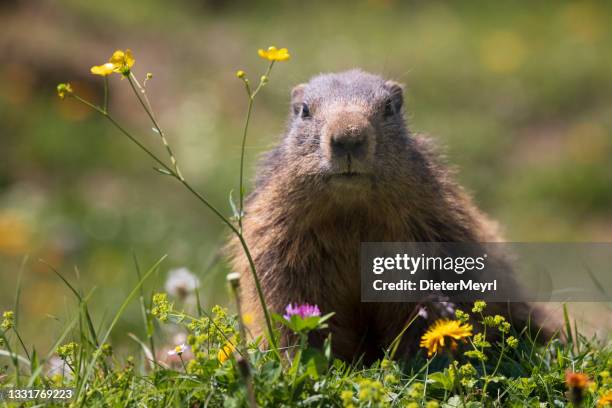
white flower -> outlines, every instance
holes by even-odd
[[[168,351],[167,354],[170,356],[179,355],[179,356],[183,354],[186,350],[190,347],[183,343],[183,344],[178,345],[173,349]]]
[[[174,269],[169,272],[165,285],[166,292],[175,297],[184,300],[190,295],[193,294],[200,284],[198,277],[196,276],[186,268],[177,268],[179,269]]]
[[[445,302],[443,301],[439,303],[442,307],[444,312],[449,316],[454,316],[455,314],[455,304],[451,302]]]
[[[232,273],[228,273],[226,277],[227,281],[231,283],[232,282],[239,281],[240,279],[240,273],[238,272],[230,272]]]
[[[428,317],[428,313],[425,307],[420,307],[417,314],[418,314],[418,316],[424,319],[427,319]]]
[[[71,370],[64,360],[59,357],[54,355],[47,362],[47,375],[50,376],[57,375],[59,374],[67,380],[71,380],[73,378],[73,374]]]

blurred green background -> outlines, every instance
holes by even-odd
[[[227,233],[219,222],[174,181],[151,171],[153,163],[97,115],[70,100],[60,101],[55,94],[56,83],[70,81],[77,92],[97,102],[102,98],[102,80],[88,73],[90,66],[104,63],[115,49],[132,48],[136,59],[134,70],[139,79],[151,71],[155,77],[147,84],[153,105],[188,178],[229,215],[228,192],[237,190],[241,131],[247,100],[234,71],[242,69],[255,80],[267,67],[255,50],[272,45],[289,48],[293,59],[275,66],[270,83],[258,97],[247,148],[249,180],[258,156],[284,131],[290,87],[320,72],[361,67],[407,84],[406,103],[411,130],[435,135],[448,152],[450,162],[458,166],[460,180],[475,196],[477,203],[504,226],[509,241],[612,241],[612,2],[456,2],[383,0],[332,2],[150,0],[134,2],[118,1],[7,1],[0,5],[0,310],[12,308],[21,262],[28,256],[23,273],[19,324],[27,343],[47,348],[75,306],[69,291],[40,259],[50,264],[76,283],[75,266],[80,270],[79,286],[85,291],[97,287],[91,302],[98,324],[108,321],[137,280],[131,255],[135,253],[144,267],[165,253],[169,256],[147,290],[162,288],[168,269],[185,266],[201,278],[203,304],[226,303],[224,280],[227,265],[214,259]],[[145,143],[163,154],[160,144],[125,81],[112,77],[110,110]],[[138,306],[134,303],[120,324],[115,341],[128,341],[125,332],[142,333]]]

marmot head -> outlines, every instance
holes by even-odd
[[[306,194],[312,199],[320,192],[323,198],[334,196],[346,200],[355,196],[367,197],[367,193],[397,182],[399,177],[406,183],[407,155],[411,143],[405,124],[403,112],[403,87],[399,84],[359,70],[353,70],[344,72],[318,75],[307,83],[296,86],[291,93],[291,106],[288,130],[279,146],[268,155],[264,168],[260,169],[260,182],[265,183],[281,177],[296,190]]]

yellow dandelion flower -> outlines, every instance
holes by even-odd
[[[113,63],[109,62],[104,64],[96,66],[92,66],[90,70],[92,74],[97,75],[103,76],[107,76],[113,73],[115,69],[115,65]]]
[[[605,407],[609,407],[612,406],[612,391],[610,391],[603,395],[599,398],[597,406],[601,408]]]
[[[235,345],[230,342],[227,342],[219,351],[217,356],[219,363],[223,363],[229,359],[235,350]]]
[[[57,90],[58,96],[62,99],[64,99],[67,94],[72,94],[73,90],[70,84],[71,83],[61,83],[57,85]]]
[[[274,46],[270,46],[267,50],[259,49],[258,54],[261,58],[266,59],[270,61],[285,61],[290,59],[290,55],[287,48],[278,49]]]
[[[445,346],[445,337],[451,337],[451,347],[456,347],[456,340],[460,340],[471,336],[473,328],[471,324],[463,324],[459,321],[456,320],[440,319],[433,324],[421,338],[420,346],[428,350],[428,356],[430,356],[437,352]]]
[[[109,63],[113,64],[114,68],[114,72],[120,73],[125,76],[129,75],[131,67],[135,64],[135,60],[132,53],[130,49],[124,51],[120,50],[116,50],[113,54],[109,60]]]

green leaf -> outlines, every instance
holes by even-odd
[[[436,372],[428,375],[428,382],[435,388],[440,388],[450,392],[453,388],[453,380],[450,375],[448,369],[445,369],[444,372]]]
[[[232,196],[233,190],[231,190],[228,197],[230,206],[232,210],[233,217],[237,219],[240,218],[240,213],[236,205]]]
[[[317,349],[311,348],[307,348],[302,354],[302,360],[306,368],[306,372],[311,378],[318,379],[320,375],[324,374],[327,370],[328,366],[328,361],[322,353]]]

